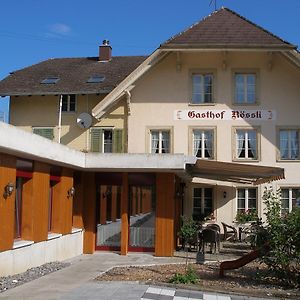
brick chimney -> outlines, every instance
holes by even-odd
[[[104,61],[102,62],[109,61],[110,61],[112,56],[112,47],[110,45],[108,40],[103,40],[103,44],[100,46],[99,47],[99,61]]]

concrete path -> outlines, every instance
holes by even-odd
[[[93,255],[83,255],[69,261],[71,266],[45,276],[4,292],[0,294],[0,299],[24,299],[37,300],[59,299],[63,300],[72,299],[79,300],[83,299],[132,300],[148,299],[175,300],[201,299],[210,300],[231,300],[254,299],[254,298],[230,296],[228,295],[221,295],[206,293],[191,294],[191,291],[178,290],[139,284],[136,282],[103,282],[93,281],[93,279],[103,272],[115,266],[128,265],[139,265],[160,264],[184,262],[184,259],[180,257],[166,258],[161,258],[155,257],[150,254],[140,254],[134,253],[127,256],[121,256],[115,253],[102,252],[98,252]]]

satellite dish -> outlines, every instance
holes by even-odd
[[[85,113],[82,113],[78,116],[76,121],[78,126],[83,129],[89,128],[92,124],[92,116],[90,114],[83,112]]]

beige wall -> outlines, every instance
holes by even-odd
[[[300,70],[293,66],[281,54],[273,54],[272,58],[267,52],[230,52],[226,54],[219,52],[188,52],[180,54],[180,66],[176,63],[177,59],[176,53],[172,53],[147,73],[136,83],[136,87],[132,90],[131,109],[131,114],[128,119],[129,137],[128,135],[129,153],[150,153],[150,143],[149,128],[172,128],[173,153],[180,153],[191,154],[189,135],[190,128],[199,126],[216,127],[216,159],[222,161],[233,161],[233,127],[246,127],[251,126],[258,127],[260,132],[260,161],[251,163],[285,168],[286,179],[275,183],[275,187],[282,186],[300,186],[300,174],[299,170],[300,162],[277,162],[277,131],[280,126],[300,126],[299,110],[300,92]],[[203,120],[193,121],[174,120],[173,114],[174,110],[201,109],[220,109],[246,109],[251,110],[260,109],[277,111],[277,121],[256,121],[248,122],[243,120],[229,121],[207,121]],[[256,71],[258,75],[258,104],[245,106],[233,104],[233,74],[234,70]],[[191,91],[190,73],[195,70],[214,72],[214,98],[215,104],[209,105],[190,105]],[[215,205],[216,213],[226,221],[231,222],[234,217],[236,208],[235,189],[221,185],[214,188],[218,199]],[[191,213],[192,203],[186,203],[186,212]],[[222,199],[221,195],[223,190],[227,190],[228,199]],[[191,201],[191,187],[188,187],[187,200]],[[262,210],[259,203],[258,211]]]
[[[25,96],[21,97],[11,97],[10,104],[10,124],[20,127],[27,131],[32,131],[32,127],[54,127],[54,141],[58,141],[59,96]],[[90,146],[90,129],[80,129],[76,123],[76,120],[80,113],[85,112],[91,113],[92,108],[103,99],[104,96],[100,95],[77,95],[77,103],[76,112],[62,112],[62,119],[61,143],[69,146],[77,150],[88,151]],[[94,117],[92,126],[114,127],[120,129],[126,129],[127,113],[125,103],[121,102],[111,109],[102,121],[97,121]]]

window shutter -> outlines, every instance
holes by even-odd
[[[113,153],[122,153],[124,152],[123,141],[123,129],[114,129],[113,134]]]
[[[48,139],[53,140],[54,138],[54,132],[53,128],[33,128],[33,133],[41,136]]]
[[[91,128],[91,146],[90,148],[91,152],[98,152],[102,153],[103,135],[103,129],[97,128]]]

